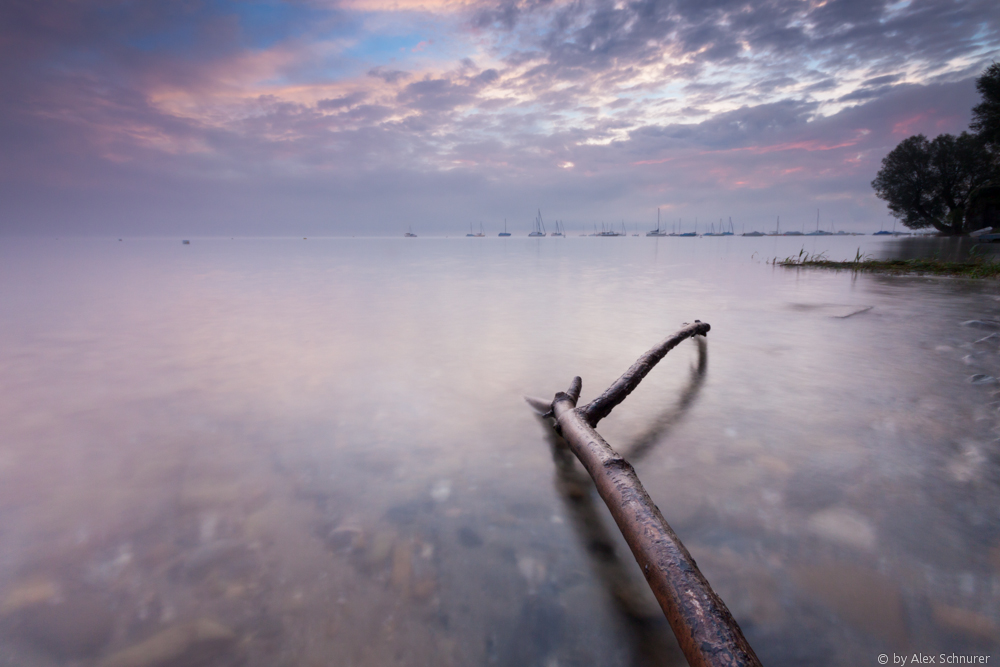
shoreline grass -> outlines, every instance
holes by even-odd
[[[796,256],[790,256],[783,259],[773,258],[772,265],[790,268],[816,268],[899,275],[910,274],[960,277],[976,279],[1000,278],[1000,263],[973,252],[971,258],[965,261],[947,261],[936,258],[919,258],[903,260],[878,260],[866,255],[862,256],[859,249],[854,259],[845,261],[834,261],[827,258],[825,253],[811,255],[803,250]]]

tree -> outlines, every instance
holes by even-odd
[[[872,184],[877,196],[886,201],[893,216],[901,220],[904,225],[912,229],[933,227],[944,234],[953,235],[966,233],[965,210],[973,191],[990,181],[997,174],[991,156],[979,136],[964,132],[957,137],[945,133],[930,141],[922,134],[905,139],[883,159],[881,168]]]
[[[1000,63],[992,63],[976,81],[976,87],[982,98],[982,102],[972,109],[973,119],[969,127],[980,135],[986,144],[996,152],[1000,154]]]

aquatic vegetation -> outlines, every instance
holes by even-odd
[[[896,274],[910,274],[950,276],[979,279],[1000,277],[1000,263],[981,253],[974,246],[967,261],[946,261],[936,257],[929,258],[895,259],[881,260],[862,254],[859,248],[853,260],[841,261],[830,260],[825,253],[810,254],[803,249],[796,255],[789,256],[782,259],[775,258],[771,260],[772,265],[794,268],[819,268],[865,272]]]

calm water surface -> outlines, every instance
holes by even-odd
[[[584,473],[522,401],[523,394],[550,396],[580,374],[586,401],[604,389],[646,349],[693,318],[713,325],[706,343],[687,342],[669,355],[600,430],[634,465],[650,493],[729,606],[765,665],[875,665],[878,653],[977,654],[1000,660],[1000,403],[1000,287],[997,283],[788,270],[767,265],[770,257],[825,251],[832,258],[924,252],[933,244],[864,238],[562,239],[194,239],[188,247],[175,240],[2,240],[0,262],[0,665],[110,667],[389,665],[682,665],[683,660],[627,549]]]

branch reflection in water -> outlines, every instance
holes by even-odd
[[[632,558],[623,559],[618,555],[615,536],[609,531],[603,506],[596,494],[593,482],[554,427],[555,421],[549,417],[538,416],[555,463],[555,487],[570,519],[570,524],[589,557],[594,572],[607,592],[623,624],[633,636],[632,666],[639,667],[650,665],[686,665],[685,659],[661,610],[643,580],[637,576]],[[677,401],[658,414],[648,428],[615,449],[633,465],[647,456],[663,441],[673,426],[680,422],[697,399],[706,378],[708,365],[707,342],[703,335],[692,338],[698,348],[698,362],[691,367],[688,381]]]

